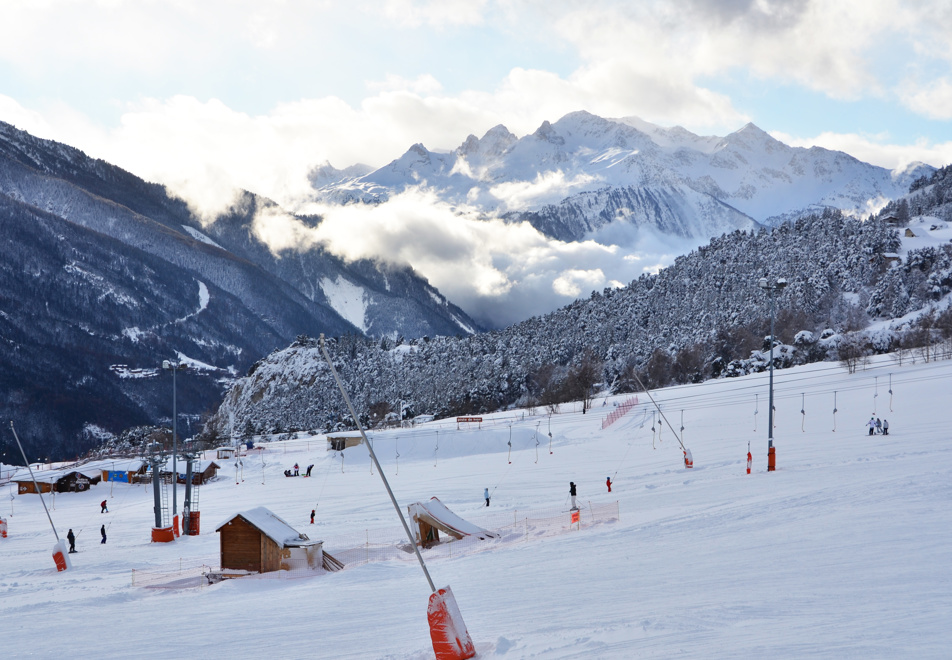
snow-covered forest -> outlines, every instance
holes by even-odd
[[[952,178],[948,168],[914,187],[918,222],[915,229],[903,229],[893,205],[865,221],[831,211],[805,217],[770,230],[724,234],[654,275],[645,275],[621,289],[607,289],[556,311],[501,330],[468,337],[426,337],[416,340],[372,340],[346,336],[326,342],[339,370],[368,424],[380,423],[399,408],[403,418],[425,413],[440,416],[486,412],[510,406],[556,406],[563,401],[587,399],[595,389],[623,392],[637,390],[639,378],[648,388],[762,371],[768,365],[770,301],[758,285],[760,277],[785,278],[789,285],[776,295],[775,366],[782,367],[828,359],[854,360],[864,355],[925,346],[927,359],[939,350],[948,351],[952,330],[952,315],[946,303],[952,287],[952,245],[947,241],[906,249],[900,232],[947,233],[945,192]],[[300,336],[294,344],[261,360],[228,393],[222,407],[205,428],[208,436],[337,428],[346,424],[346,415],[314,338]]]

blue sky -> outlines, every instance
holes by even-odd
[[[201,170],[281,199],[280,178],[301,180],[301,170],[326,160],[341,168],[359,161],[379,167],[420,141],[432,149],[454,149],[470,132],[479,135],[500,122],[519,136],[578,108],[608,117],[634,115],[661,125],[681,125],[698,133],[724,135],[751,121],[789,143],[842,149],[875,164],[893,168],[917,159],[940,167],[952,161],[952,6],[949,2],[713,0],[594,1],[586,3],[526,0],[387,0],[349,3],[146,0],[45,0],[28,3],[0,0],[8,31],[0,47],[0,118],[41,136],[67,142],[149,178],[175,184],[177,170],[196,177]],[[245,157],[228,143],[245,142]]]
[[[895,169],[917,160],[939,167],[952,162],[952,6],[948,0],[589,0],[379,0],[375,1],[289,0],[0,0],[4,29],[0,45],[0,119],[41,137],[67,143],[168,187],[208,220],[229,206],[239,188],[265,195],[294,210],[309,195],[308,172],[326,161],[339,168],[359,163],[382,167],[418,142],[434,150],[449,150],[501,123],[520,137],[572,111],[585,110],[604,117],[636,116],[662,126],[680,125],[700,135],[726,135],[750,121],[790,145],[840,149],[873,164]],[[440,286],[455,279],[435,261],[411,264]],[[552,271],[553,286],[579,255],[552,244],[561,270]],[[515,275],[500,271],[490,294],[511,288]],[[623,277],[589,270],[593,289]],[[654,269],[672,254],[645,257]],[[493,264],[497,255],[485,253],[478,258]]]

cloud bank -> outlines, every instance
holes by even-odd
[[[421,188],[404,192],[379,205],[309,206],[305,212],[322,215],[323,221],[315,228],[307,228],[293,216],[272,208],[255,218],[255,233],[276,252],[310,249],[318,244],[347,259],[376,259],[399,265],[412,264],[416,271],[482,324],[498,328],[549,311],[604,288],[622,286],[646,272],[655,272],[659,263],[668,263],[683,250],[689,250],[694,244],[672,246],[669,240],[631,229],[629,248],[602,245],[594,241],[567,243],[548,238],[526,223],[507,223],[497,218],[483,220],[474,209],[463,209],[440,202],[433,193]]]

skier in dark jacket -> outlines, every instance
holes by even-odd
[[[488,490],[488,488],[484,488],[484,494],[483,494],[486,504],[487,507],[490,506],[490,494]]]
[[[69,553],[76,553],[75,546],[75,535],[70,527],[67,534],[67,539],[69,543]]]
[[[316,513],[314,509],[313,508],[310,514],[310,524],[314,524],[315,514]]]
[[[102,536],[101,544],[106,544],[107,537],[106,533],[106,529],[105,525],[101,525],[101,538]]]
[[[574,482],[570,482],[570,491],[571,501],[572,507],[571,505],[571,510],[577,510],[576,499],[576,486]]]

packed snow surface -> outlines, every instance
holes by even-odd
[[[567,521],[557,533],[504,537],[422,551],[437,588],[450,584],[480,658],[948,658],[952,644],[952,447],[947,407],[952,386],[952,361],[912,363],[907,354],[902,362],[885,355],[851,376],[839,364],[823,363],[775,372],[777,471],[767,473],[767,374],[652,391],[670,425],[664,427],[646,399],[603,432],[600,421],[629,395],[600,399],[586,414],[569,404],[550,417],[542,410],[483,416],[482,422],[434,421],[413,429],[374,433],[372,441],[401,509],[436,496],[461,518],[481,527],[534,510],[550,510]],[[174,576],[180,567],[217,566],[220,542],[213,526],[239,512],[263,506],[330,551],[385,537],[394,548],[407,542],[365,445],[333,453],[322,436],[304,435],[245,452],[239,467],[227,459],[217,481],[200,488],[201,535],[151,544],[152,487],[115,483],[46,498],[60,538],[71,528],[78,537],[72,570],[57,574],[50,554],[55,540],[39,498],[1,486],[0,513],[9,523],[9,538],[0,539],[0,626],[3,657],[62,657],[81,651],[102,658],[233,657],[422,659],[433,657],[425,616],[430,589],[413,554],[397,549],[393,558],[285,580],[255,575],[199,587],[201,580],[166,580],[165,589],[147,588],[144,576]],[[568,524],[568,482],[576,482],[581,510],[618,502],[619,519],[579,528]],[[889,420],[890,435],[866,435],[870,414]],[[282,476],[295,463],[314,466],[311,478]],[[693,455],[694,469],[685,469],[675,429]],[[753,474],[745,474],[748,445],[753,456]],[[107,526],[108,543],[100,544],[100,525]],[[491,490],[491,506],[486,508],[482,489]]]

